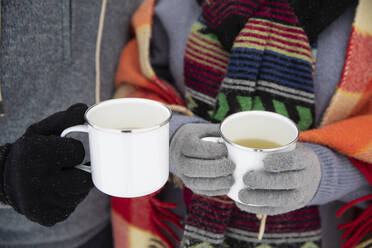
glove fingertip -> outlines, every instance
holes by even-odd
[[[83,162],[85,155],[85,150],[83,145],[81,141],[71,138],[61,138],[61,145],[60,143],[58,147],[57,145],[57,149],[59,149],[59,155],[63,158],[60,160],[65,162],[61,166],[63,167],[70,167],[75,166]]]
[[[72,181],[72,186],[74,186],[80,190],[78,191],[82,193],[85,191],[89,191],[94,185],[92,179],[91,173],[78,169],[74,168],[71,172],[72,173],[74,173],[75,177],[73,183]]]
[[[244,189],[241,189],[238,193],[238,197],[241,202],[246,203],[245,200],[246,199],[249,197],[249,193]]]
[[[67,111],[68,112],[74,115],[81,116],[85,113],[88,108],[88,106],[86,104],[82,103],[77,103],[73,105],[68,108]]]
[[[225,158],[227,165],[227,169],[226,174],[232,174],[234,171],[236,167],[235,163],[228,158]]]
[[[245,185],[250,185],[252,181],[254,178],[254,176],[255,172],[253,171],[248,171],[243,177],[243,181]]]
[[[265,171],[272,172],[278,172],[295,170],[296,168],[294,159],[293,154],[293,152],[284,152],[286,153],[270,154],[269,154],[263,161]]]
[[[225,144],[218,143],[216,144],[215,144],[211,147],[214,147],[216,151],[217,154],[222,157],[225,156],[229,155],[228,154],[228,152],[227,148]]]
[[[277,155],[279,154],[269,154],[264,158],[263,162],[264,168],[267,171],[273,171],[271,172],[279,171],[279,167],[277,165],[280,160],[280,159]]]
[[[85,171],[78,169],[75,168],[71,169],[67,169],[63,171],[59,178],[60,182],[60,186],[55,190],[60,194],[64,196],[68,196],[70,197],[78,195],[87,195],[94,185],[92,179],[91,174]]]
[[[92,178],[90,173],[86,172],[84,172],[85,175],[82,180],[81,188],[84,190],[84,188],[87,193],[94,187],[94,186]]]
[[[227,149],[225,145],[207,141],[198,140],[197,142],[188,142],[183,145],[183,149],[182,152],[184,156],[189,157],[208,159],[216,159],[224,157],[228,156],[227,155]]]

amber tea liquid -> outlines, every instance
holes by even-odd
[[[238,139],[240,140],[235,140],[234,143],[239,145],[251,148],[262,149],[271,149],[280,147],[282,145],[275,142],[263,139]]]

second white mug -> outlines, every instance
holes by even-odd
[[[299,130],[295,123],[286,117],[273,112],[263,111],[245,111],[233,114],[224,119],[220,126],[220,132],[221,138],[209,137],[202,138],[206,141],[220,142],[226,145],[228,152],[228,158],[235,163],[235,169],[233,173],[234,183],[230,189],[228,196],[235,201],[243,204],[238,197],[239,191],[245,188],[243,177],[248,171],[255,170],[264,170],[263,161],[266,156],[271,153],[287,152],[295,149],[297,140],[299,135]],[[236,141],[244,139],[271,141],[279,145],[279,147],[268,149],[253,148],[237,144]]]

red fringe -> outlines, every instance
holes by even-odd
[[[162,202],[154,196],[150,199],[150,203],[152,208],[152,211],[151,218],[157,227],[158,231],[158,235],[167,243],[168,247],[173,248],[172,242],[170,240],[167,236],[162,233],[159,229],[160,228],[162,229],[178,243],[181,241],[179,237],[163,222],[167,221],[175,226],[181,230],[183,230],[183,226],[180,223],[180,222],[182,218],[174,214],[170,209],[176,208],[178,204],[172,203]]]
[[[342,236],[342,238],[346,242],[341,246],[344,248],[351,248],[358,244],[366,234],[372,231],[372,204],[366,209],[354,220],[348,223],[339,225],[338,228],[346,231]],[[350,161],[362,172],[372,186],[372,165],[362,161],[351,158],[350,157]],[[358,203],[369,201],[372,201],[372,194],[358,198],[344,205],[342,208],[337,211],[336,216],[339,217],[352,207]]]

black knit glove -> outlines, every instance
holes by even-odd
[[[84,123],[84,116],[87,106],[83,104],[75,104],[65,111],[54,114],[38,123],[31,125],[26,131],[24,135],[13,144],[1,147],[0,152],[0,192],[0,200],[7,204],[11,205],[16,211],[24,215],[29,219],[46,226],[50,226],[66,219],[86,196],[93,186],[90,174],[74,167],[83,161],[85,154],[83,145],[80,141],[70,138],[61,138],[60,135],[65,128],[75,125]]]

